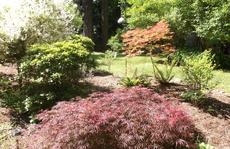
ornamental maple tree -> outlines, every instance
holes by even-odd
[[[171,43],[173,36],[174,33],[170,31],[169,24],[165,21],[163,20],[152,26],[146,29],[137,28],[132,30],[130,30],[123,34],[122,37],[124,45],[124,49],[127,54],[130,55],[138,55],[144,53],[157,53],[160,51],[169,53],[175,51],[175,49],[173,45]]]
[[[196,148],[195,144],[197,136],[197,131],[188,115],[174,103],[168,101],[161,96],[155,93],[150,89],[138,87],[127,89],[117,89],[110,93],[95,93],[85,99],[79,100],[79,98],[75,99],[78,101],[66,102],[60,102],[49,111],[45,111],[38,115],[37,118],[42,121],[37,125],[30,127],[24,134],[24,141],[19,141],[25,143],[25,148],[34,149],[42,148],[57,149],[61,149],[65,148],[72,149],[142,149],[158,148],[161,149],[184,148]]]

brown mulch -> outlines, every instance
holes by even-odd
[[[0,73],[2,73],[8,75],[13,75],[17,74],[17,70],[15,65],[14,65],[9,64],[5,66],[1,65],[0,66]]]
[[[3,123],[11,121],[10,120],[10,114],[9,110],[4,108],[0,108],[0,124]]]

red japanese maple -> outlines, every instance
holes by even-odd
[[[173,32],[170,32],[169,24],[165,21],[164,20],[159,22],[155,25],[146,29],[137,28],[133,30],[130,30],[123,34],[122,37],[124,45],[124,49],[128,55],[135,55],[143,53],[143,52],[148,53],[153,52],[157,49],[159,49],[164,52],[171,52],[175,49],[173,45],[171,44],[173,36]]]
[[[66,102],[61,102],[49,111],[45,111],[38,115],[38,117],[41,121],[41,123],[27,130],[24,134],[24,140],[26,148],[35,149],[41,148],[58,149],[66,148],[71,149],[126,149],[133,148],[137,149],[152,148],[168,149],[173,148],[193,148],[195,143],[196,135],[196,130],[190,119],[179,107],[172,103],[167,101],[161,96],[152,92],[152,90],[139,87],[135,87],[130,89],[119,89],[109,93],[97,93],[92,95],[88,98],[80,101]]]

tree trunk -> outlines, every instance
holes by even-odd
[[[83,34],[88,37],[92,39],[93,37],[93,16],[92,12],[94,11],[92,11],[93,5],[93,1],[91,0],[83,0],[82,3],[83,11],[84,15],[83,19],[84,23],[83,28]]]
[[[106,46],[108,38],[108,30],[109,26],[108,21],[108,12],[109,14],[108,9],[108,0],[101,0],[101,20],[102,36],[102,50],[106,50]]]

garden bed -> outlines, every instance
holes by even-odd
[[[183,102],[182,100],[178,100],[179,96],[186,88],[185,86],[176,85],[172,85],[170,86],[164,87],[159,90],[160,89],[157,89],[159,93],[170,99],[179,101],[178,104],[183,107],[186,111],[192,118],[195,124],[196,128],[197,128],[203,133],[205,138],[206,138],[208,143],[212,145],[217,149],[229,149],[230,145],[230,99],[229,94],[223,92],[223,91],[219,90],[215,90],[210,93],[210,100],[204,108],[193,105],[191,103]],[[93,78],[89,78],[89,82],[90,81],[98,86],[101,86],[111,88],[118,88],[120,87],[118,83],[119,83],[118,78],[113,76],[94,76]],[[154,86],[155,90],[159,86]]]
[[[220,90],[214,90],[209,94],[210,98],[205,106],[200,105],[198,106],[190,103],[184,102],[178,98],[182,91],[186,90],[186,86],[176,85],[171,85],[163,87],[158,86],[153,84],[153,89],[166,98],[176,101],[177,104],[185,109],[187,113],[191,116],[196,128],[200,130],[206,139],[208,143],[212,145],[218,149],[229,149],[230,143],[230,99],[229,94],[225,93]],[[119,84],[120,77],[115,77],[111,75],[106,76],[97,76],[89,77],[85,80],[90,84],[94,84],[93,85],[100,89],[95,89],[95,91],[101,91],[100,88],[107,89],[103,91],[108,91],[117,88],[122,88]],[[1,109],[1,126],[9,122],[10,115],[8,114],[8,110],[4,109]],[[14,142],[15,144],[15,139]]]

